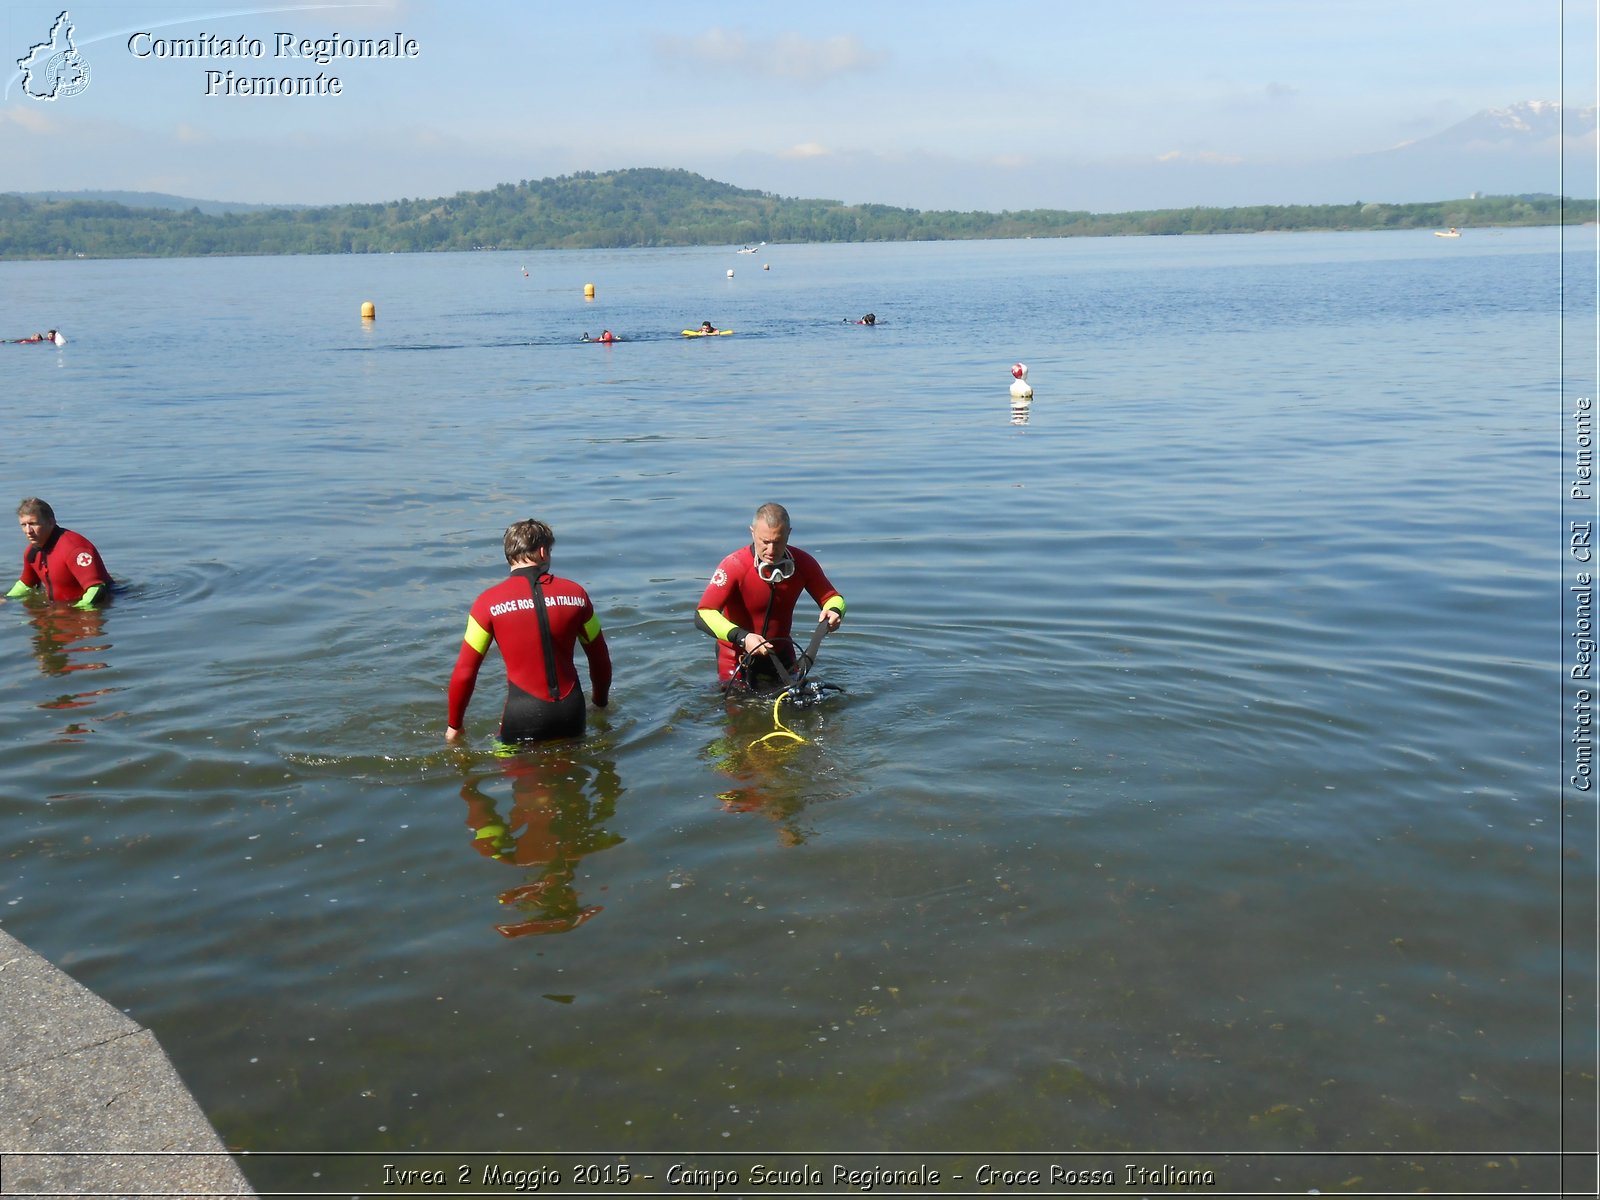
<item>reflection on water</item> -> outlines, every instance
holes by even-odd
[[[816,835],[816,828],[802,819],[806,808],[818,798],[839,793],[827,752],[817,741],[826,718],[821,704],[798,709],[783,703],[786,693],[764,696],[736,694],[726,698],[726,728],[723,734],[705,746],[701,758],[732,782],[715,796],[724,812],[762,815],[777,826],[778,841],[781,846],[798,846]]]
[[[102,661],[83,661],[74,656],[108,651],[111,647],[99,641],[105,635],[105,615],[97,609],[82,610],[66,605],[38,601],[28,603],[33,631],[33,652],[42,672],[50,676],[65,675],[75,671],[104,669],[108,664]]]
[[[520,920],[495,924],[496,930],[508,938],[567,932],[597,915],[604,906],[581,904],[575,885],[576,867],[584,856],[618,845],[625,839],[604,829],[623,790],[613,762],[587,763],[565,753],[557,746],[520,750],[499,761],[495,772],[468,774],[460,793],[467,806],[466,824],[474,831],[473,847],[487,859],[522,870],[524,881],[500,892],[497,900],[523,914]],[[511,793],[509,801],[495,799],[489,792],[508,781]]]
[[[105,613],[97,609],[78,609],[68,605],[29,598],[20,602],[27,611],[32,630],[31,638],[32,652],[42,674],[52,678],[72,676],[75,672],[104,670],[110,663],[98,657],[113,649],[106,639]],[[64,693],[36,705],[42,710],[67,712],[92,708],[104,697],[118,692],[115,686]],[[94,731],[81,717],[67,723],[54,740],[60,742],[79,741],[83,735]]]

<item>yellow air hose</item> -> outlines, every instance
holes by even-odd
[[[753,740],[748,748],[753,749],[757,746],[770,743],[775,739],[789,738],[796,743],[805,743],[807,739],[795,733],[782,724],[779,714],[779,709],[782,703],[789,695],[788,689],[778,694],[774,702],[773,709],[774,730]]]
[[[786,686],[775,699],[773,709],[774,730],[752,741],[748,748],[753,750],[757,745],[770,744],[775,739],[789,739],[798,744],[803,744],[808,740],[783,725],[778,711],[784,700],[793,696],[798,686],[797,682],[784,667],[782,662],[775,657],[771,661]],[[800,657],[801,668],[796,673],[802,681],[815,662],[818,649],[823,638],[830,629],[825,614],[819,621],[808,647]]]

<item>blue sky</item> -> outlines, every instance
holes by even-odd
[[[23,93],[14,61],[47,35],[63,4],[0,0],[7,87],[0,109],[1,187],[14,191],[132,189],[245,202],[330,203],[438,196],[581,170],[675,166],[764,192],[926,208],[1087,208],[1100,211],[1207,203],[1336,202],[1337,159],[1432,135],[1481,110],[1539,98],[1581,107],[1596,104],[1596,0],[989,0],[989,4],[886,0],[701,6],[616,0],[599,6],[528,0],[377,0],[365,4],[239,5],[127,0],[66,6],[90,80],[80,93],[42,102]],[[312,64],[271,55],[276,32],[300,38],[402,36],[418,43],[417,58]],[[208,69],[244,76],[324,73],[340,77],[340,96],[207,96]],[[137,58],[127,41],[137,31],[165,39],[258,37],[266,44],[263,58]]]

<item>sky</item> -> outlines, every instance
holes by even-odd
[[[704,6],[616,0],[597,6],[545,0],[370,0],[366,3],[261,5],[145,0],[69,4],[1,0],[0,191],[133,190],[248,203],[326,204],[434,197],[588,170],[667,166],[778,195],[933,209],[1085,209],[1100,212],[1210,204],[1349,202],[1347,159],[1436,134],[1480,111],[1534,99],[1596,105],[1597,0],[987,0],[852,0]],[[26,77],[16,63],[49,36],[63,10],[88,82],[40,99],[45,70]],[[280,33],[291,39],[381,39],[408,52],[398,57],[315,60],[276,52]],[[228,89],[227,72],[238,78],[324,76],[323,94],[266,97]],[[1465,194],[1449,186],[1437,194],[1362,196],[1397,203]],[[1592,180],[1568,194],[1595,196]]]

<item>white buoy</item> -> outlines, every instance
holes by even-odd
[[[734,270],[731,268],[729,268],[726,273],[726,278],[734,278],[735,274]]]
[[[1021,363],[1015,363],[1010,371],[1015,381],[1010,385],[1010,395],[1015,400],[1032,400],[1034,393],[1032,387],[1027,382],[1028,367]]]

